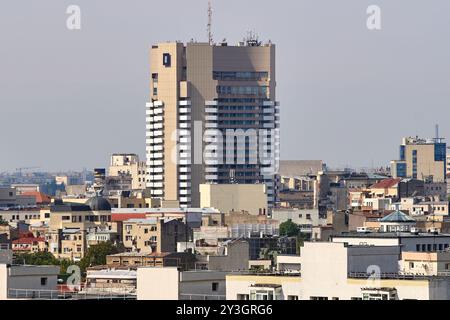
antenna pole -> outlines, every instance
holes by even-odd
[[[213,13],[212,9],[212,5],[211,0],[209,0],[208,3],[208,22],[207,26],[208,38],[209,45],[212,45],[213,43],[212,26],[212,13]]]

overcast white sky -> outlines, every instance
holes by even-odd
[[[446,0],[278,0],[213,0],[214,10],[213,32],[217,41],[227,38],[229,44],[241,40],[248,30],[255,30],[263,41],[270,39],[277,44],[277,98],[281,103],[282,159],[322,159],[331,166],[361,166],[384,165],[397,156],[401,137],[407,135],[434,136],[434,124],[440,123],[442,136],[450,137],[450,61],[450,2]],[[0,172],[20,167],[35,166],[51,170],[91,168],[108,164],[109,155],[114,152],[134,152],[144,156],[145,140],[145,103],[148,99],[149,70],[148,53],[150,45],[165,40],[206,41],[207,0],[40,0],[2,0],[0,11]],[[80,5],[82,12],[82,30],[69,32],[66,27],[66,7],[71,4]],[[382,8],[382,31],[369,31],[366,27],[366,9],[372,3]]]

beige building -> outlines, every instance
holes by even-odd
[[[400,250],[398,246],[373,247],[367,246],[353,246],[342,243],[330,243],[330,242],[305,243],[300,258],[289,262],[296,265],[301,264],[301,274],[288,272],[283,272],[271,275],[239,274],[229,274],[226,278],[226,300],[408,300],[448,300],[450,296],[450,277],[436,277],[418,276],[407,278],[400,274],[398,268],[398,262]]]
[[[155,267],[140,267],[137,271],[137,300],[225,300],[225,272],[200,270],[192,271],[180,271],[175,267],[153,268]]]
[[[132,190],[140,190],[145,189],[146,183],[146,166],[145,162],[141,162],[138,155],[134,154],[112,154],[111,159],[109,170],[109,176],[131,175],[132,181]]]
[[[203,184],[200,187],[200,206],[203,208],[215,208],[224,213],[237,212],[245,211],[253,215],[267,215],[268,203],[267,201],[266,186],[263,184]]]
[[[145,219],[131,219],[123,222],[123,243],[127,251],[142,253],[151,253],[155,252],[159,253],[164,252],[177,252],[177,242],[188,242],[190,237],[189,235],[190,231],[186,224],[176,219],[166,218],[147,218]]]
[[[394,178],[409,178],[437,182],[445,182],[447,167],[446,145],[441,138],[429,139],[423,139],[416,137],[408,137],[403,139],[400,149],[400,158],[391,162],[391,173]]]
[[[275,175],[279,150],[278,132],[279,124],[279,108],[275,98],[275,44],[261,44],[257,39],[249,39],[236,46],[220,45],[192,42],[185,44],[178,42],[161,43],[152,46],[150,57],[151,62],[150,101],[146,107],[146,144],[148,181],[147,185],[151,190],[152,196],[177,201],[184,207],[200,207],[200,183],[227,184],[232,183],[245,184],[266,183],[269,206],[276,201],[277,183]],[[225,135],[226,130],[240,130],[246,134],[256,133],[255,137],[268,146],[271,151],[264,161],[257,160],[257,143],[241,144],[236,148],[230,146],[228,152],[213,152],[219,149],[226,150],[225,141],[220,138]],[[197,148],[198,140],[202,141],[203,136],[208,147],[204,146]],[[264,133],[272,132],[272,136],[265,141]]]
[[[440,251],[438,252],[402,252],[400,264],[400,270],[402,274],[409,275],[413,274],[416,275],[439,276],[450,276],[450,251]]]
[[[48,231],[46,234],[46,240],[48,244],[48,250],[58,258],[68,259],[78,261],[83,257],[88,247],[87,240],[87,235],[90,230],[112,230],[111,213],[111,207],[108,201],[102,197],[97,196],[88,200],[86,204],[65,203],[61,201],[57,201],[51,206],[48,224]]]

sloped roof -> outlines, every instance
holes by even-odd
[[[13,244],[33,244],[35,242],[44,242],[45,240],[44,238],[26,237],[18,239],[12,241]]]
[[[369,188],[376,189],[383,189],[395,187],[401,180],[402,179],[396,178],[389,178],[391,179],[387,179],[380,181],[380,182],[373,185]]]
[[[51,198],[47,195],[43,193],[34,191],[29,191],[31,192],[26,192],[22,193],[22,195],[27,196],[34,196],[36,200],[36,203],[41,204],[50,204],[51,202]]]
[[[114,222],[118,222],[133,219],[144,219],[146,218],[146,214],[144,213],[128,213],[124,214],[114,213],[111,216],[111,220]]]
[[[415,222],[415,220],[406,214],[398,210],[386,216],[379,221],[381,222]]]

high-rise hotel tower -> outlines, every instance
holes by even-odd
[[[275,98],[276,85],[275,76],[275,44],[263,44],[252,37],[234,47],[224,43],[211,45],[207,43],[162,43],[152,46],[151,52],[150,91],[151,102],[146,105],[146,124],[147,186],[153,196],[168,200],[179,201],[182,207],[198,207],[200,203],[199,185],[203,183],[220,184],[266,184],[269,207],[277,201],[279,142],[279,106]]]

